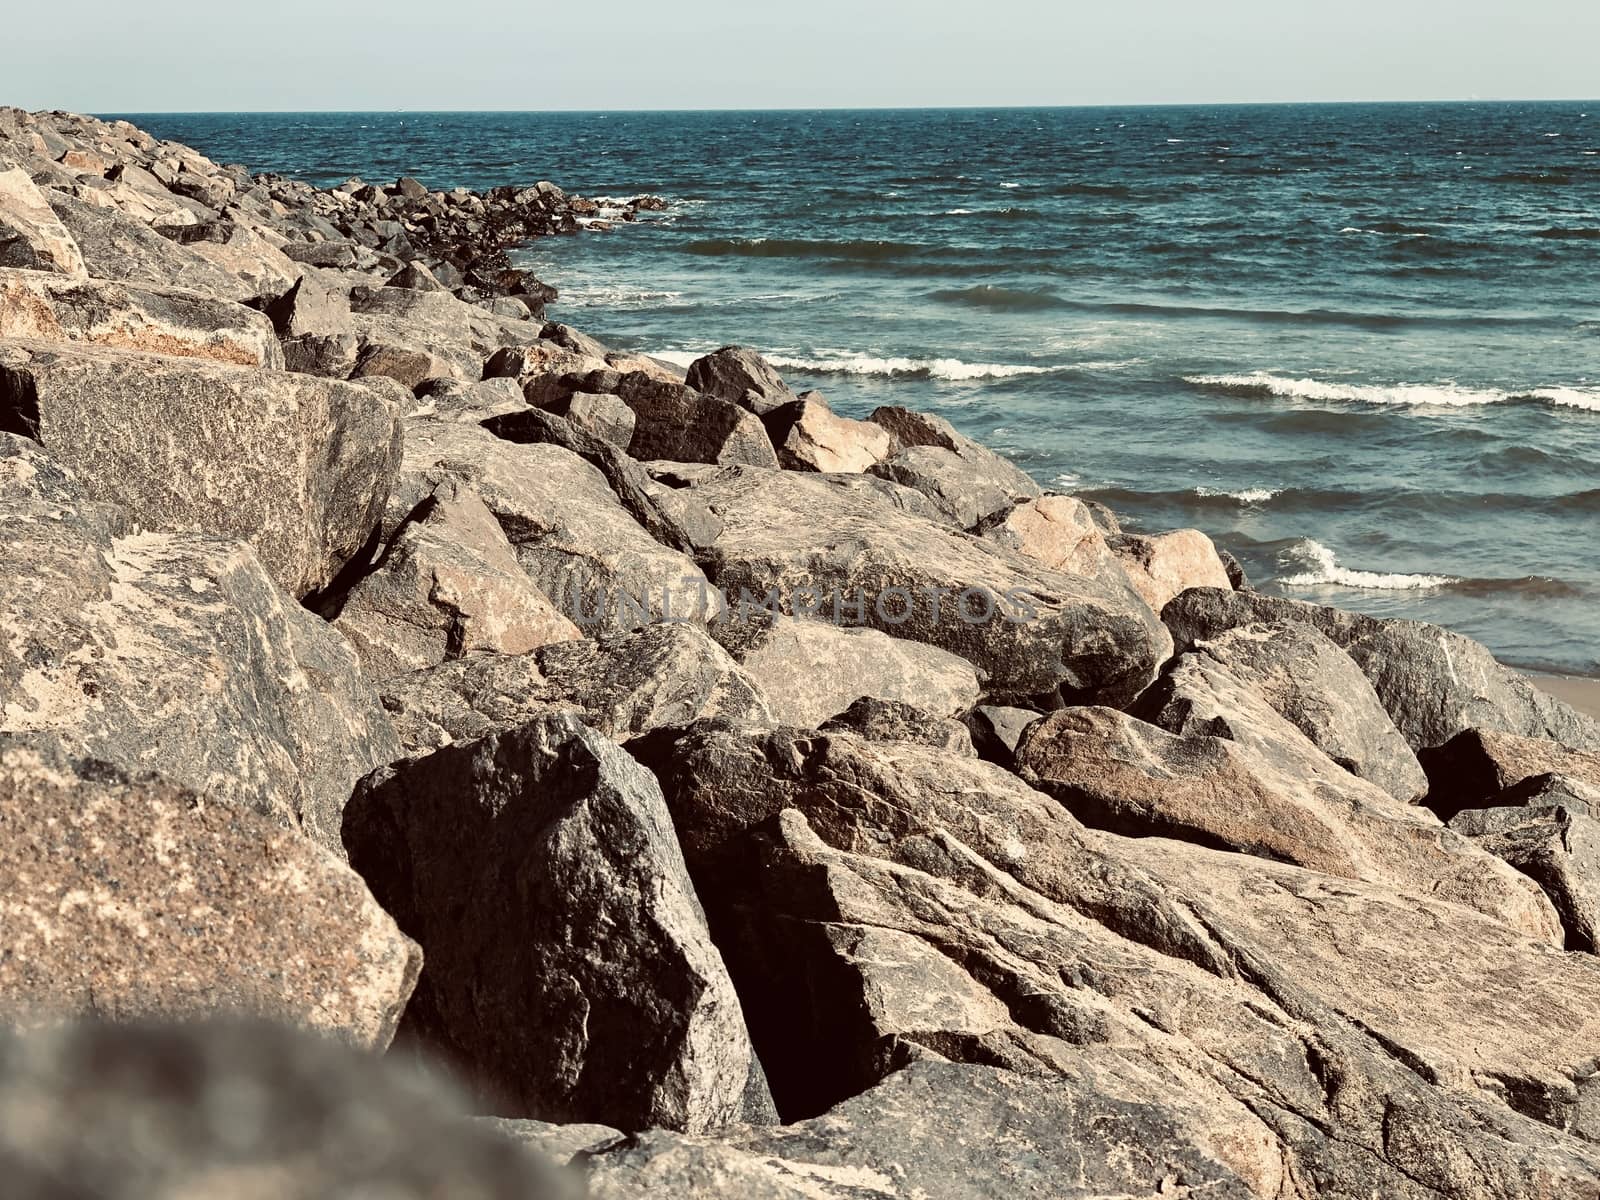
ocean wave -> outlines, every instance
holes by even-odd
[[[1537,231],[1532,236],[1543,239],[1564,240],[1600,240],[1600,228],[1592,227],[1553,227]]]
[[[1284,489],[1260,487],[1237,490],[1224,490],[1201,486],[1193,489],[1193,494],[1200,499],[1227,499],[1243,506],[1268,503],[1281,494]]]
[[[778,369],[813,374],[925,378],[961,382],[983,379],[999,379],[1049,373],[1053,368],[1043,366],[979,363],[969,363],[953,358],[878,357],[862,353],[823,350],[813,357],[773,355],[767,356],[769,362]]]
[[[1444,407],[1459,408],[1512,403],[1535,403],[1600,412],[1600,390],[1565,387],[1551,387],[1512,391],[1466,386],[1453,383],[1375,385],[1332,383],[1309,378],[1290,378],[1258,370],[1253,373],[1186,376],[1183,381],[1193,386],[1239,396],[1273,397],[1315,401],[1413,407]]]
[[[1372,227],[1347,226],[1338,230],[1342,234],[1355,234],[1385,236],[1396,236],[1404,238],[1431,238],[1435,236],[1430,232],[1385,228],[1381,225]]]
[[[988,284],[960,289],[943,289],[929,293],[928,298],[937,301],[1005,311],[1028,311],[1062,307],[1062,299],[1052,292],[1005,288]]]
[[[1440,575],[1372,572],[1352,569],[1340,565],[1334,551],[1308,537],[1296,543],[1289,553],[1299,560],[1304,569],[1294,574],[1280,577],[1277,582],[1283,586],[1294,587],[1338,586],[1352,589],[1391,591],[1436,590],[1461,582],[1453,577]]]
[[[920,253],[934,248],[919,244],[876,240],[848,241],[832,241],[805,239],[758,238],[715,238],[691,241],[681,247],[683,252],[704,257],[799,258],[827,258],[857,261],[885,261]]]

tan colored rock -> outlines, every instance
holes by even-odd
[[[83,256],[72,236],[52,210],[50,205],[24,168],[0,158],[0,266],[54,272],[80,278],[88,273]]]
[[[202,358],[235,365],[283,369],[283,352],[270,322],[260,313],[245,306],[182,289],[87,279],[75,281],[42,272],[0,268],[0,339],[81,342],[171,356]]]
[[[876,424],[839,417],[820,399],[800,399],[770,410],[761,417],[776,451],[780,465],[788,469],[824,472],[857,473],[865,471],[889,456],[893,449],[893,438],[886,429]]]
[[[1422,760],[1430,782],[1428,805],[1447,820],[1461,810],[1520,802],[1500,795],[1523,787],[1545,776],[1560,776],[1567,782],[1600,789],[1600,752],[1571,749],[1551,740],[1477,728],[1462,732],[1441,747],[1423,752]]]
[[[472,489],[447,480],[422,504],[388,546],[378,566],[351,591],[334,626],[352,642],[369,677],[382,679],[476,653],[517,655],[551,643],[579,639],[582,635],[520,568],[514,552],[493,515]]]
[[[422,958],[352,870],[299,835],[243,809],[208,802],[154,777],[132,780],[103,764],[79,766],[0,739],[0,923],[7,953],[0,957],[0,1024],[23,1029],[87,1016],[116,1022],[190,1018],[212,1014],[254,1015],[315,1029],[368,1048],[387,1047],[418,977]]]
[[[1186,529],[1151,535],[1123,534],[1114,539],[1111,545],[1140,595],[1158,614],[1168,602],[1185,590],[1198,587],[1232,589],[1232,583],[1211,539],[1198,530]]]

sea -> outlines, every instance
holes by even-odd
[[[1483,640],[1505,661],[1532,670],[1600,676],[1600,102],[845,111],[589,113],[115,114],[223,160],[325,183],[413,174],[435,189],[550,180],[589,197],[660,194],[669,207],[612,231],[541,240],[513,256],[562,293],[550,314],[614,345],[682,362],[737,342],[767,354],[797,389],[817,389],[844,415],[895,403],[933,411],[1012,458],[1046,488],[1106,502],[1135,530],[1199,526],[1238,557],[1259,589],[1381,615],[1440,622]]]

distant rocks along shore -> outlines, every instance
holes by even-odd
[[[509,264],[505,250],[535,237],[606,228],[664,203],[585,201],[552,185],[434,192],[414,179],[323,188],[225,166],[122,122],[0,108],[0,1103],[0,1166],[10,1195],[772,1198],[1161,1197],[1315,1200],[1600,1197],[1600,723],[1541,693],[1465,636],[1260,594],[1200,530],[1130,531],[1105,507],[1054,493],[936,416],[894,406],[850,420],[739,346],[679,368],[544,319],[556,291]]]

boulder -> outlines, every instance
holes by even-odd
[[[753,350],[736,346],[728,346],[697,360],[689,367],[685,383],[696,391],[741,406],[762,417],[782,406],[796,401],[797,397],[766,360]]]
[[[577,1200],[580,1188],[509,1141],[466,1121],[456,1097],[381,1058],[276,1024],[209,1020],[170,1026],[79,1025],[26,1039],[0,1039],[0,1110],[28,1115],[0,1126],[0,1152],[9,1200],[60,1200],[64,1197],[226,1197],[230,1200],[310,1200],[314,1197],[377,1195],[389,1200],[435,1200],[444,1196],[490,1200]]]
[[[409,289],[418,291],[437,292],[447,290],[425,263],[413,259],[404,268],[389,279],[386,286]]]
[[[49,203],[23,168],[8,160],[0,159],[0,267],[59,273],[74,277],[83,277],[88,273],[82,253],[71,234],[54,213]]]
[[[1110,549],[1087,504],[1068,496],[1048,495],[1013,505],[990,516],[975,530],[979,535],[1026,556],[1053,571],[1115,580],[1132,587],[1132,582],[1117,556]]]
[[[1366,676],[1350,656],[1311,626],[1288,621],[1242,627],[1198,644],[1192,653],[1216,664],[1269,705],[1339,766],[1374,784],[1402,803],[1416,803],[1428,791],[1428,781],[1417,758],[1388,716]]]
[[[737,404],[702,394],[687,386],[662,381],[641,371],[622,376],[616,392],[633,411],[637,420],[627,453],[636,460],[669,459],[677,461],[776,467],[779,463],[759,418]]]
[[[119,349],[198,358],[251,367],[283,369],[284,357],[271,325],[260,313],[232,302],[174,288],[83,279],[79,280],[33,271],[0,269],[0,339],[53,342],[84,342]]]
[[[548,717],[521,727],[396,764],[361,782],[346,812],[344,835],[352,862],[399,924],[421,943],[427,960],[404,1024],[410,1036],[457,1067],[481,1104],[498,1115],[699,1132],[771,1114],[771,1105],[732,984],[709,936],[656,781],[621,749],[569,717]]]
[[[448,361],[426,350],[400,345],[385,344],[368,341],[364,343],[356,365],[351,374],[352,379],[376,376],[390,377],[413,391],[427,380],[450,378],[462,378],[458,368]]]
[[[1422,760],[1430,787],[1427,805],[1447,821],[1461,811],[1504,803],[1501,794],[1524,785],[1538,777],[1554,775],[1600,789],[1600,752],[1571,750],[1551,740],[1476,728],[1465,730],[1440,747],[1424,752]]]
[[[888,456],[892,447],[892,436],[879,425],[838,417],[819,399],[794,401],[768,410],[761,418],[782,467],[792,470],[847,473],[865,472]]]
[[[1131,836],[1171,837],[1300,866],[1331,876],[1384,884],[1399,891],[1462,905],[1505,923],[1527,937],[1561,944],[1556,917],[1537,890],[1494,858],[1441,826],[1428,811],[1401,805],[1372,786],[1343,773],[1260,702],[1229,711],[1234,730],[1247,723],[1253,727],[1247,740],[1183,732],[1181,737],[1111,709],[1064,709],[1030,728],[1017,749],[1017,770],[1025,781],[1055,797],[1085,824]],[[1216,683],[1218,700],[1235,701],[1239,693]]]
[[[966,722],[976,754],[1009,770],[1015,770],[1017,749],[1028,729],[1043,719],[1044,715],[1034,710],[992,705],[980,705],[968,715]]]
[[[0,429],[33,437],[79,474],[93,497],[125,505],[144,529],[194,529],[249,541],[278,582],[297,597],[325,587],[373,536],[402,451],[399,415],[391,404],[366,388],[294,374],[250,370],[199,359],[137,354],[90,346],[11,343],[0,347]]]
[[[1129,1083],[1194,1116],[1209,1152],[1259,1196],[1388,1197],[1584,1195],[1600,1182],[1585,1091],[1600,1031],[1600,962],[1553,952],[1468,909],[1278,863],[1157,838],[1126,839],[1083,829],[1062,807],[995,766],[910,744],[701,726],[646,737],[630,747],[659,777],[696,885],[736,983],[781,1114],[792,1122],[823,1112],[911,1063],[940,1059],[1095,1085],[1097,1092],[1130,1098]]]
[[[1120,534],[1110,544],[1137,590],[1154,611],[1159,612],[1178,594],[1190,588],[1233,588],[1233,583],[1210,538],[1198,530],[1184,529],[1154,535]]]
[[[964,756],[976,756],[971,737],[965,725],[951,718],[938,716],[908,703],[863,696],[843,711],[818,726],[819,731],[852,733],[870,741],[903,741],[926,745]]]
[[[662,618],[705,620],[714,612],[712,593],[703,573],[690,558],[657,542],[623,507],[601,471],[573,452],[552,443],[515,444],[472,424],[417,420],[408,428],[404,465],[390,509],[393,527],[442,481],[450,477],[471,485],[481,496],[513,546],[520,567],[567,618],[574,621],[586,636],[623,632]]]
[[[49,205],[80,250],[88,274],[98,279],[178,287],[223,299],[244,300],[255,295],[250,285],[185,247],[172,242],[146,224],[113,208],[101,207],[56,191],[48,196]]]
[[[221,1014],[253,1015],[323,1031],[355,1044],[381,1049],[389,1044],[420,969],[420,954],[373,898],[358,876],[325,850],[249,811],[205,800],[154,776],[132,778],[107,764],[36,752],[11,735],[0,735],[0,878],[5,880],[6,953],[0,960],[0,1026],[25,1029],[80,1018],[133,1022]]]
[[[353,326],[348,296],[333,291],[308,275],[301,275],[285,293],[265,305],[264,311],[272,323],[279,337],[286,340],[311,335],[322,337],[352,334]]]
[[[582,1153],[576,1157],[593,1200],[723,1200],[726,1196],[766,1200],[953,1200],[1033,1196],[1064,1200],[1106,1200],[1110,1197],[1205,1197],[1209,1200],[1251,1200],[1259,1195],[1229,1168],[1204,1115],[1131,1073],[1117,1078],[1048,1079],[984,1066],[931,1061],[914,1063],[820,1117],[785,1128],[743,1128],[714,1138],[655,1131],[630,1139],[579,1126]]]
[[[712,627],[713,635],[761,685],[774,718],[782,724],[813,728],[863,698],[911,703],[940,718],[964,715],[978,700],[982,689],[973,665],[964,659],[934,646],[892,637],[875,629],[836,625],[826,620],[804,620],[759,609],[741,609],[736,603]]]
[[[401,753],[395,735],[345,641],[280,590],[244,543],[189,534],[139,534],[124,510],[87,500],[75,478],[31,442],[0,433],[0,658],[0,729],[57,744],[74,756],[105,760],[130,771],[156,771],[213,802],[253,809],[337,849],[341,810],[356,779]]]
[[[620,450],[626,451],[633,437],[637,419],[632,409],[616,395],[576,392],[549,406],[548,411],[565,419],[575,428],[616,446]]]
[[[386,548],[373,570],[353,586],[334,625],[353,644],[369,677],[381,680],[475,653],[520,654],[546,644],[579,638],[580,632],[525,575],[493,514],[470,488],[447,479],[419,505]]]
[[[359,357],[359,341],[357,337],[353,334],[309,335],[287,339],[282,342],[286,370],[293,372],[341,380],[349,378],[354,371]]]
[[[281,294],[303,275],[303,267],[292,260],[273,242],[254,229],[232,221],[218,221],[195,226],[161,227],[157,230],[165,236],[172,236],[173,229],[201,231],[201,235],[193,238],[177,238],[194,254],[241,281],[255,297]]]
[[[1591,811],[1559,805],[1542,805],[1466,809],[1451,820],[1450,827],[1536,881],[1555,907],[1565,932],[1565,948],[1594,954],[1600,951],[1600,824]]]
[[[480,423],[493,417],[526,410],[526,403],[514,380],[502,378],[492,378],[476,382],[466,382],[450,379],[437,379],[425,382],[414,395],[423,403],[413,407],[408,415],[413,419],[424,418]]]
[[[1500,664],[1481,643],[1434,625],[1411,621],[1378,619],[1342,610],[1251,592],[1205,588],[1181,593],[1162,610],[1162,619],[1172,632],[1178,651],[1242,625],[1289,620],[1313,626],[1350,654],[1369,679],[1388,714],[1417,753],[1441,746],[1466,729],[1477,728],[1557,741],[1574,748],[1600,750],[1600,722],[1537,690],[1524,676]]]
[[[625,633],[592,640],[557,643],[524,655],[476,655],[388,680],[381,685],[382,699],[408,752],[414,753],[459,741],[470,741],[508,730],[549,714],[571,712],[608,737],[620,740],[655,729],[712,718],[766,725],[774,724],[762,687],[697,625],[656,623]]]
[[[958,433],[943,417],[891,406],[878,408],[867,418],[892,434],[900,451],[872,469],[873,473],[921,492],[939,507],[949,521],[967,530],[1016,503],[1042,495],[1036,483],[1024,472],[993,451]]]
[[[1061,689],[1074,697],[1125,703],[1148,683],[1169,649],[1165,630],[1131,589],[1049,571],[1002,547],[921,520],[865,495],[841,491],[817,475],[729,468],[696,482],[691,489],[725,524],[699,558],[731,604],[760,603],[775,592],[773,607],[847,625],[864,625],[903,639],[935,646],[971,661],[990,695],[1032,696]]]

